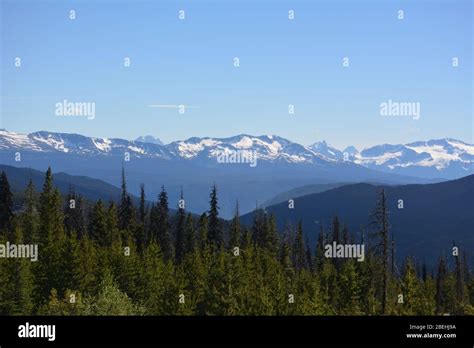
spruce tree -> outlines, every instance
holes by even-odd
[[[121,199],[119,207],[119,226],[122,231],[125,232],[124,238],[126,239],[135,226],[134,221],[134,211],[132,202],[127,190],[124,167],[122,165],[122,174],[121,195]]]
[[[112,200],[109,204],[107,211],[107,228],[108,234],[106,235],[110,238],[107,242],[107,246],[110,246],[120,241],[121,239],[119,228],[119,220],[117,208],[114,202]]]
[[[210,208],[208,214],[208,238],[209,244],[215,251],[220,249],[223,242],[223,237],[219,219],[218,214],[219,216],[219,209],[217,195],[217,189],[214,183],[210,196]]]
[[[10,190],[10,186],[6,174],[3,170],[0,177],[0,232],[10,237],[13,235],[12,227],[13,221],[13,202],[12,198],[13,196]]]
[[[144,250],[147,238],[147,233],[146,218],[147,214],[145,197],[145,193],[144,184],[140,184],[140,199],[138,213],[138,225],[135,230],[135,242],[140,253],[142,253]]]
[[[40,218],[39,235],[41,245],[52,241],[62,239],[64,230],[63,223],[64,216],[62,210],[61,197],[59,191],[53,187],[53,178],[51,168],[48,168],[43,186],[43,190],[40,195],[40,204],[39,208]]]
[[[199,219],[198,226],[198,245],[201,250],[202,250],[207,246],[208,242],[208,222],[207,213],[202,213]]]
[[[0,274],[4,272],[5,277],[3,280],[0,292],[0,314],[17,315],[31,315],[33,305],[32,301],[33,287],[31,268],[32,263],[30,259],[24,258],[13,258],[15,259],[0,260],[1,269]],[[21,229],[18,225],[15,229],[14,235],[12,243],[20,244],[24,243]]]
[[[270,217],[265,219],[264,238],[264,248],[268,251],[269,251],[272,256],[276,256],[278,252],[278,232],[276,224],[275,216],[271,213]]]
[[[306,255],[304,241],[303,236],[303,232],[302,221],[300,220],[299,224],[298,222],[298,227],[294,244],[295,246],[295,268],[299,271],[300,271],[305,268],[306,264]]]
[[[185,250],[186,244],[185,246],[186,239],[185,241],[186,225],[186,213],[184,207],[184,202],[183,193],[181,189],[180,200],[178,204],[178,209],[176,215],[176,238],[175,257],[176,265],[180,265],[183,260],[185,254]]]
[[[463,314],[463,310],[462,310],[464,299],[464,292],[465,294],[464,287],[464,277],[462,263],[460,259],[459,250],[458,248],[458,252],[455,256],[454,254],[455,262],[455,267],[456,291],[456,314]],[[453,240],[453,248],[456,247],[456,246]]]
[[[388,281],[389,273],[388,267],[389,263],[389,233],[388,212],[385,191],[383,187],[380,191],[375,209],[372,215],[372,223],[375,227],[375,235],[378,251],[381,255],[382,259],[381,280],[381,310],[382,314],[387,314]]]
[[[152,214],[150,223],[152,232],[154,239],[158,244],[165,260],[171,260],[173,255],[173,251],[171,237],[169,217],[168,197],[166,192],[164,186],[163,186],[158,198],[158,202],[156,206],[154,206]]]
[[[35,288],[34,295],[36,308],[40,307],[48,301],[51,289],[55,288],[61,296],[65,288],[65,275],[62,269],[63,261],[63,248],[65,247],[64,218],[60,193],[54,187],[52,173],[49,167],[45,176],[45,180],[40,197],[39,211],[40,215],[39,234],[39,250],[40,256],[38,261],[34,263]]]
[[[444,258],[440,256],[438,264],[438,269],[436,283],[436,310],[437,314],[445,314],[447,307],[447,301],[445,292],[445,288],[447,280],[447,267]]]
[[[91,239],[98,243],[99,247],[105,247],[109,245],[110,238],[109,233],[110,232],[107,225],[107,215],[102,200],[99,199],[96,204],[95,204],[90,217],[90,221],[89,232]]]
[[[23,231],[24,240],[25,244],[34,244],[38,242],[38,231],[39,219],[37,202],[36,198],[35,189],[32,180],[30,179],[24,194],[25,196],[25,200],[24,211],[21,216],[21,224]]]
[[[326,259],[324,255],[326,242],[326,238],[324,230],[322,225],[321,223],[320,228],[320,229],[317,240],[315,251],[314,266],[317,272],[321,271],[325,260]]]
[[[82,237],[85,232],[85,217],[83,205],[83,199],[80,195],[76,194],[74,188],[71,186],[65,203],[64,216],[65,214],[65,220],[64,224],[66,232],[69,234],[74,233],[80,238]]]
[[[230,225],[230,235],[229,246],[231,249],[235,247],[240,247],[241,243],[241,227],[240,223],[239,206],[237,201],[236,205],[235,212]]]
[[[254,244],[260,247],[262,247],[264,243],[263,236],[264,236],[265,222],[266,215],[263,209],[257,206],[254,212],[253,223],[251,231],[252,233],[252,240]]]
[[[194,252],[196,245],[196,240],[194,223],[193,218],[191,213],[188,213],[186,221],[185,234],[185,250],[186,254],[190,254],[190,253]]]

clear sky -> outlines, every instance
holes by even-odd
[[[374,0],[287,1],[269,0],[109,1],[101,0],[63,1],[21,0],[1,0],[1,128],[23,133],[42,130],[79,133],[91,136],[133,138],[150,133],[166,142],[195,136],[223,137],[244,133],[257,135],[276,134],[306,145],[322,139],[339,148],[351,145],[361,147],[382,143],[395,143],[450,137],[473,143],[473,74],[472,70],[473,8],[471,0],[396,1]],[[380,103],[390,100],[421,103],[421,117],[417,120],[407,117],[384,117],[380,115]],[[96,118],[90,121],[84,117],[57,117],[54,105],[64,99],[73,102],[95,102]],[[182,115],[177,108],[152,108],[154,104],[191,105]],[[124,57],[131,57],[131,67],[123,67]],[[295,20],[288,20],[288,10],[295,10]],[[452,57],[459,57],[459,67],[452,67]],[[288,104],[295,105],[295,115],[288,114]],[[233,67],[234,56],[240,58],[240,68]],[[343,57],[349,57],[349,67],[342,67]],[[404,20],[398,20],[398,10],[404,10]],[[21,67],[15,67],[15,57],[21,57]],[[185,21],[178,18],[180,9],[185,11]],[[77,18],[70,20],[70,10],[74,10]]]

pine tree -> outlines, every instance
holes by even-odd
[[[109,204],[107,211],[107,231],[108,231],[107,235],[110,239],[107,242],[107,246],[110,246],[117,242],[119,242],[121,239],[119,228],[119,219],[116,205],[112,200]]]
[[[91,239],[97,242],[100,247],[104,247],[108,246],[111,239],[109,235],[110,231],[107,225],[107,215],[102,200],[99,199],[96,204],[95,204],[90,217],[90,222],[89,231]]]
[[[141,184],[140,187],[140,195],[139,214],[139,221],[143,226],[145,223],[146,216],[145,195],[145,191],[144,184]]]
[[[283,241],[281,245],[280,252],[280,261],[282,265],[285,274],[287,279],[292,278],[292,277],[294,273],[293,269],[293,265],[291,251],[291,246],[290,237],[286,230],[286,232],[283,237]]]
[[[422,299],[421,290],[419,282],[413,262],[410,258],[405,262],[405,267],[403,273],[402,285],[403,295],[403,308],[402,313],[409,315],[418,315],[422,314]]]
[[[69,234],[70,234],[74,231],[72,217],[72,213],[74,212],[75,206],[76,197],[75,196],[75,191],[72,185],[70,183],[69,188],[68,195],[66,196],[66,200],[64,208],[64,225],[65,231]]]
[[[254,213],[254,216],[252,228],[252,240],[255,244],[256,245],[260,247],[265,247],[265,239],[266,233],[265,229],[269,226],[266,225],[266,214],[263,208],[259,208],[257,207]]]
[[[10,186],[6,174],[3,170],[0,177],[0,233],[4,232],[3,233],[8,236],[13,234],[12,228],[13,222],[13,202],[12,198],[13,196],[10,190]]]
[[[266,231],[265,242],[266,248],[270,253],[272,256],[276,256],[278,252],[279,243],[278,232],[275,217],[272,213],[269,218],[266,222],[266,226],[265,231]]]
[[[33,271],[35,278],[35,288],[34,295],[36,308],[40,307],[48,301],[51,289],[56,288],[61,295],[65,287],[65,276],[62,269],[63,259],[62,257],[65,244],[64,223],[64,217],[62,209],[61,197],[59,191],[53,187],[53,179],[51,169],[48,168],[40,198],[39,212],[40,217],[39,232],[39,248],[41,256],[37,262],[35,262]]]
[[[158,203],[153,209],[151,216],[150,228],[153,236],[153,240],[159,244],[162,253],[165,260],[171,260],[173,256],[173,251],[170,232],[169,212],[168,203],[168,199],[167,194],[163,186],[158,198]]]
[[[298,227],[297,231],[294,246],[295,244],[295,268],[299,271],[300,271],[306,267],[306,256],[303,236],[303,232],[302,221],[298,222]]]
[[[460,260],[459,250],[458,248],[458,252],[455,256],[454,254],[455,262],[455,268],[456,290],[456,308],[455,310],[458,315],[463,313],[462,306],[463,308],[464,296],[465,290],[463,269],[462,264]],[[453,242],[453,247],[456,247],[454,241]]]
[[[315,250],[315,256],[314,265],[317,272],[321,271],[325,260],[325,256],[324,255],[326,242],[325,233],[322,224],[320,226],[320,232],[319,232]]]
[[[21,224],[23,232],[25,244],[36,244],[38,241],[38,231],[39,219],[37,203],[36,197],[35,190],[32,180],[30,179],[24,194],[25,196],[25,200],[24,211],[21,216]]]
[[[70,187],[66,202],[64,211],[65,219],[64,223],[65,229],[69,234],[74,233],[80,238],[82,237],[85,232],[85,224],[83,203],[83,199],[81,195],[77,195],[73,187]]]
[[[223,237],[219,219],[218,214],[219,216],[219,209],[217,197],[217,189],[214,183],[210,196],[210,208],[208,214],[208,236],[209,244],[213,249],[214,251],[219,250],[223,242]]]
[[[126,184],[124,167],[122,166],[121,201],[119,207],[119,226],[121,230],[125,232],[124,239],[127,239],[129,234],[133,231],[134,225],[134,216],[135,216],[132,202],[127,190]]]
[[[445,289],[447,278],[447,270],[445,261],[443,257],[440,257],[438,264],[438,271],[436,283],[436,312],[439,314],[445,313],[447,305],[447,301],[445,294]]]
[[[194,252],[196,247],[196,240],[194,224],[193,218],[191,213],[188,213],[186,221],[185,236],[185,254],[189,254]]]
[[[142,253],[145,247],[146,241],[146,217],[147,213],[146,209],[145,194],[144,184],[140,184],[140,200],[138,212],[138,225],[135,230],[135,242],[140,253]]]
[[[172,314],[170,309],[171,307],[170,301],[167,297],[169,289],[172,288],[173,278],[173,271],[170,264],[166,265],[164,264],[162,254],[158,245],[153,242],[148,245],[145,251],[143,262],[143,266],[144,282],[143,286],[144,290],[144,303],[147,311],[146,315],[161,315]]]
[[[197,243],[200,250],[203,252],[206,248],[208,244],[208,220],[207,215],[208,214],[204,213],[200,216],[198,224],[198,239]]]
[[[111,273],[106,273],[100,285],[100,291],[96,299],[93,300],[88,306],[89,315],[99,316],[138,315],[143,315],[145,311],[144,308],[134,303],[127,294],[121,291]]]
[[[184,202],[183,193],[181,189],[180,200],[178,204],[178,208],[176,216],[176,239],[175,258],[176,264],[179,265],[182,263],[185,253],[185,249],[186,245],[185,244],[186,222],[186,213],[184,207]]]
[[[387,314],[388,277],[389,275],[388,269],[389,259],[389,238],[388,211],[386,201],[385,190],[381,188],[376,206],[372,218],[372,224],[375,225],[375,236],[377,240],[377,246],[381,252],[382,261],[381,278],[382,283],[381,286],[381,310],[382,314]]]
[[[1,260],[0,263],[0,279],[3,279],[0,294],[0,314],[17,315],[31,315],[32,307],[32,301],[33,287],[31,269],[32,260],[23,258],[15,258],[13,259]],[[23,244],[23,237],[21,229],[18,225],[15,229],[14,237],[12,242],[18,244]],[[1,275],[3,272],[4,278]]]
[[[240,247],[241,243],[241,228],[240,221],[239,206],[237,201],[234,215],[230,225],[230,235],[229,246],[231,249],[235,247]]]
[[[314,272],[314,268],[313,259],[308,239],[306,239],[306,263],[307,267],[310,272],[310,273]]]
[[[59,191],[54,188],[51,167],[46,171],[45,181],[43,186],[43,190],[40,195],[40,205],[39,209],[40,217],[39,235],[40,243],[43,244],[63,238],[63,228],[64,218],[61,206],[61,197]]]

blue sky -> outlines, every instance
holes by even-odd
[[[255,134],[277,134],[304,145],[323,139],[340,148],[350,145],[361,147],[382,143],[395,143],[450,137],[473,143],[472,1],[382,1],[378,0],[284,1],[273,0],[181,1],[45,1],[1,0],[1,127],[24,133],[40,130],[81,133],[85,135],[133,139],[140,135],[151,134],[166,142],[196,136],[224,137],[242,133]],[[421,117],[418,121],[408,117],[382,117],[379,113],[380,104],[390,99],[394,101],[420,102]],[[64,99],[74,102],[86,101],[96,103],[96,116],[94,120],[78,117],[57,117],[54,105]],[[180,104],[198,106],[179,115],[178,109],[150,108],[150,104]],[[342,67],[342,57],[350,57],[350,67]],[[295,115],[288,115],[288,104],[295,104]],[[183,22],[177,17],[180,9],[185,10],[186,18]],[[14,67],[15,57],[22,57],[22,67]],[[131,57],[131,67],[123,67],[124,57]],[[240,57],[240,68],[233,67],[233,57]],[[459,67],[452,68],[452,57],[459,57]],[[295,19],[290,21],[287,14],[290,9],[295,10]],[[70,9],[76,10],[76,20],[69,20]],[[397,19],[399,9],[404,10],[404,20]]]

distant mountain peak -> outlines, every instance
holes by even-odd
[[[157,138],[150,135],[140,137],[133,141],[116,138],[104,138],[88,137],[83,135],[42,131],[26,134],[21,134],[1,129],[0,134],[0,152],[16,151],[51,152],[84,156],[122,156],[126,151],[136,158],[156,158],[168,160],[190,160],[214,166],[220,153],[230,154],[237,151],[249,154],[256,154],[260,163],[265,162],[324,166],[336,164],[343,161],[380,171],[416,177],[433,178],[456,178],[474,173],[474,145],[450,138],[411,142],[407,144],[389,144],[377,145],[359,151],[351,145],[342,151],[330,146],[324,139],[307,147],[276,135],[255,135],[242,134],[224,138],[202,137],[194,137],[165,145]]]
[[[339,150],[335,148],[330,146],[325,140],[321,140],[309,146],[309,148],[318,154],[319,154],[329,159],[334,160],[342,160],[343,158],[343,153]]]
[[[359,152],[356,147],[355,147],[351,145],[351,146],[346,147],[343,151],[343,153],[346,153],[350,155],[354,155],[358,153]]]
[[[162,141],[158,138],[151,135],[144,135],[146,136],[141,136],[135,139],[136,142],[150,143],[160,145],[164,145]]]

